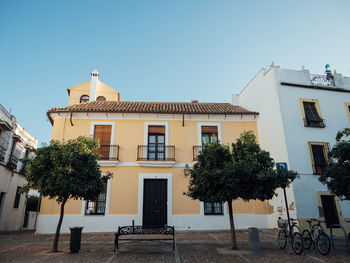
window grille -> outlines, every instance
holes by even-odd
[[[311,148],[313,160],[313,168],[314,174],[320,174],[327,164],[327,159],[326,154],[328,150],[328,147],[324,144],[311,144]]]
[[[16,192],[16,194],[13,208],[18,208],[19,206],[20,199],[21,193],[20,194],[21,187],[18,186]]]
[[[106,202],[106,194],[107,182],[104,182],[104,188],[102,192],[100,193],[96,199],[97,200],[88,200],[86,203],[86,207],[85,214],[88,215],[103,215],[105,214]]]
[[[204,202],[204,214],[207,215],[221,215],[223,214],[222,203],[220,202]]]

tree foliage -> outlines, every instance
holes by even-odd
[[[103,190],[103,183],[99,166],[96,159],[98,157],[94,152],[99,146],[99,142],[95,139],[80,136],[76,139],[65,142],[61,142],[53,139],[51,143],[35,150],[35,156],[32,160],[26,159],[24,161],[27,171],[26,170],[27,189],[32,188],[36,189],[40,192],[42,196],[54,199],[61,205],[61,211],[56,233],[54,244],[53,251],[57,251],[58,239],[61,225],[64,213],[64,206],[68,199],[85,199],[92,200],[96,198],[99,193]],[[111,175],[110,173],[105,177],[109,178]]]
[[[338,132],[336,138],[336,144],[333,148],[328,154],[329,160],[327,167],[323,170],[321,176],[319,177],[319,181],[327,185],[329,191],[333,194],[337,196],[341,199],[350,200],[350,142],[350,127]]]
[[[197,199],[202,201],[219,202],[228,202],[230,214],[230,219],[232,243],[232,248],[236,249],[236,243],[234,231],[234,224],[232,214],[232,201],[241,198],[246,201],[253,199],[265,200],[270,199],[274,196],[277,188],[282,187],[286,187],[297,177],[297,173],[292,171],[274,170],[275,164],[269,153],[261,149],[256,142],[256,138],[252,131],[243,133],[236,143],[232,143],[232,150],[230,151],[229,147],[216,142],[207,144],[198,157],[198,161],[191,171],[187,195],[193,199]]]

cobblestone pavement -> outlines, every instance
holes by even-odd
[[[242,262],[246,263],[259,262],[281,262],[285,263],[292,262],[350,262],[350,250],[346,248],[345,243],[341,241],[336,241],[337,249],[332,251],[327,257],[323,256],[313,249],[300,256],[294,254],[289,243],[285,250],[280,250],[277,245],[277,230],[260,230],[260,237],[262,250],[255,252],[248,249],[248,234],[245,230],[237,232],[238,250],[234,252],[228,249],[230,242],[230,233],[225,231],[217,232],[199,231],[183,232],[176,233],[176,248],[174,253],[172,250],[172,245],[168,244],[151,242],[134,242],[126,244],[122,244],[120,248],[117,252],[113,253],[113,247],[114,233],[87,234],[83,233],[80,253],[73,254],[69,252],[69,235],[61,235],[59,245],[60,252],[56,253],[50,252],[54,235],[35,235],[27,233],[0,234],[0,262],[29,262],[33,263],[46,262],[60,262],[64,263],[77,262],[101,262],[105,263],[122,262],[209,262]]]

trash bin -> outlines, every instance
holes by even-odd
[[[251,250],[259,250],[261,248],[260,244],[259,233],[258,229],[254,227],[252,227],[248,229],[248,240],[249,246]]]
[[[79,227],[78,226],[74,227],[70,227],[71,234],[70,239],[70,251],[73,253],[78,253],[80,249],[81,241],[81,235],[83,227]]]

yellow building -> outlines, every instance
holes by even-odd
[[[99,73],[95,70],[90,81],[72,87],[68,90],[69,98],[69,105],[64,107],[55,107],[48,111],[48,116],[53,126],[52,139],[65,140],[76,138],[81,135],[98,137],[101,143],[100,151],[102,158],[99,162],[102,173],[112,172],[113,176],[106,184],[105,191],[99,195],[98,200],[69,200],[66,205],[65,214],[62,226],[62,232],[69,232],[69,226],[82,225],[85,232],[106,232],[115,231],[118,226],[129,225],[135,219],[135,224],[152,225],[166,224],[174,225],[176,229],[229,229],[227,204],[218,202],[212,203],[192,200],[183,194],[187,189],[188,179],[184,174],[184,167],[193,165],[204,141],[208,139],[217,139],[224,144],[234,142],[243,131],[251,130],[257,133],[256,119],[259,114],[227,103],[173,102],[138,102],[120,101],[119,93],[99,80]],[[276,211],[268,202],[252,201],[248,203],[236,200],[233,205],[235,219],[237,228],[245,228],[253,226],[264,228],[271,227],[271,221],[276,219]],[[51,233],[55,231],[59,214],[59,207],[55,201],[44,198],[41,206],[38,227],[38,233]]]

